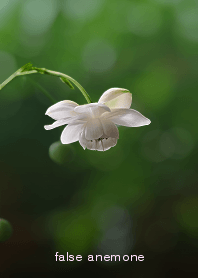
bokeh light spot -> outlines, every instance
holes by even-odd
[[[176,5],[182,1],[183,0],[151,0],[154,2],[164,5]]]
[[[97,16],[102,9],[104,2],[104,0],[66,0],[68,1],[64,1],[64,3],[63,10],[65,15],[74,20],[86,21],[92,19]]]
[[[111,206],[110,208],[106,209],[103,210],[98,217],[98,224],[101,230],[106,230],[117,225],[122,225],[120,226],[126,225],[129,229],[132,225],[129,213],[126,209],[119,206]]]
[[[145,135],[142,139],[142,153],[145,158],[151,161],[156,162],[160,162],[168,158],[176,159],[180,159],[184,158],[188,155],[189,155],[194,146],[194,141],[191,135],[186,129],[178,127],[174,127],[164,132],[160,130],[154,130],[147,133]]]
[[[159,9],[157,6],[150,4],[137,3],[133,3],[128,11],[127,21],[128,29],[133,33],[139,36],[147,37],[157,33],[159,31],[162,22],[161,17],[162,19],[161,14]]]
[[[15,57],[11,54],[3,51],[0,51],[0,83],[1,83],[17,70],[17,65]]]
[[[46,231],[53,239],[58,250],[63,253],[70,252],[73,254],[80,254],[82,255],[87,252],[92,248],[92,244],[94,243],[97,232],[97,229],[94,220],[90,216],[89,212],[83,207],[80,207],[76,210],[66,210],[53,211],[46,219]]]
[[[198,40],[198,6],[197,8],[194,4],[192,5],[183,5],[176,10],[176,17],[177,21],[176,32],[179,32],[185,39],[197,42]]]
[[[0,242],[3,242],[7,240],[11,237],[13,230],[11,225],[7,220],[0,218]]]
[[[51,26],[57,15],[58,9],[58,3],[60,2],[53,0],[31,0],[27,1],[24,1],[24,5],[21,14],[21,25],[25,32],[32,35],[36,35],[41,34],[47,31]]]
[[[74,159],[75,155],[73,147],[69,145],[65,145],[63,144],[59,141],[57,141],[52,144],[49,149],[49,155],[52,160],[56,163],[62,165],[68,165]]]
[[[110,70],[116,61],[116,52],[113,46],[109,43],[105,41],[99,39],[95,39],[88,42],[84,49],[82,59],[83,57],[83,63],[85,68],[89,71],[98,73]]]
[[[100,216],[100,225],[102,229],[103,233],[103,235],[97,247],[97,250],[98,254],[104,254],[102,255],[111,254],[115,254],[124,255],[129,253],[134,243],[134,236],[132,236],[131,231],[132,224],[131,221],[130,216],[127,210],[117,206],[113,206],[113,207],[103,211]]]

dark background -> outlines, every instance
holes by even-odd
[[[120,138],[116,146],[105,152],[100,152],[85,150],[76,142],[61,149],[61,158],[55,151],[53,143],[60,140],[60,128],[49,131],[44,130],[44,125],[54,122],[44,114],[51,103],[38,87],[38,83],[58,101],[66,99],[75,101],[79,104],[87,103],[78,88],[71,90],[57,78],[38,74],[15,79],[0,91],[0,217],[8,220],[13,228],[13,234],[7,242],[0,243],[0,269],[1,277],[24,277],[43,277],[44,273],[55,276],[64,272],[70,275],[101,275],[105,277],[175,277],[175,275],[194,275],[197,271],[198,226],[197,153],[197,140],[198,136],[197,121],[198,86],[197,75],[198,33],[198,2],[193,0],[147,0],[143,1],[115,0],[29,0],[25,1],[13,0],[0,0],[0,83],[26,63],[31,62],[36,66],[62,72],[73,77],[87,90],[93,101],[97,102],[103,92],[112,87],[116,87],[129,89],[133,97],[132,107],[151,120],[151,125],[137,128],[119,127]],[[118,255],[135,254],[145,256],[144,262],[87,262],[87,254]],[[84,256],[82,262],[55,262],[55,251],[66,256],[67,252]]]

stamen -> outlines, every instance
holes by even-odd
[[[100,141],[105,139],[105,138],[98,138],[100,139],[95,139],[99,141]],[[107,137],[106,140],[107,139],[108,139]]]

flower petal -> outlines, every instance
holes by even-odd
[[[50,130],[63,125],[68,124],[68,120],[63,120],[65,119],[61,120],[58,120],[53,123],[54,124],[49,125],[45,125],[44,127],[46,130]]]
[[[97,148],[97,142],[99,141],[95,140],[86,140],[86,138],[83,138],[81,141],[79,138],[79,142],[81,145],[81,147],[82,145],[85,150],[86,148],[90,150],[96,150]]]
[[[82,129],[84,130],[80,133],[79,138],[79,142],[81,146],[82,146],[85,151],[86,147],[87,149],[94,150],[96,149],[96,140],[87,140],[85,137],[85,129]]]
[[[85,135],[85,128],[84,128],[79,135],[79,142],[81,146],[82,146],[85,151],[86,147],[88,140],[86,140]]]
[[[148,118],[144,117],[141,113],[135,110],[131,109],[113,109],[112,112],[103,114],[103,118],[110,120],[116,124],[129,127],[137,127],[147,125],[149,125],[151,122]]]
[[[86,125],[85,130],[85,137],[87,140],[91,140],[100,138],[103,134],[103,130],[102,125],[99,119],[97,118],[93,118],[95,119],[89,119],[89,120]]]
[[[72,117],[76,115],[75,111],[74,113],[73,111],[76,106],[78,106],[78,104],[72,101],[68,100],[63,100],[65,101],[61,101],[53,105],[48,108],[45,114],[56,120],[57,120],[65,118]]]
[[[86,148],[86,141],[85,143],[83,139],[82,141],[81,135],[80,133],[79,138],[79,142],[81,146],[82,146],[85,151]]]
[[[99,140],[94,140],[96,141],[95,150],[100,151],[105,151],[102,141],[103,140],[97,141]]]
[[[101,115],[105,112],[110,111],[108,112],[112,111],[105,105],[103,104],[93,103],[89,103],[91,104],[80,105],[77,107],[75,107],[74,112],[79,113],[83,113],[83,114],[93,118],[101,117],[99,116]]]
[[[67,123],[70,124],[86,123],[89,119],[90,118],[86,116],[88,115],[81,114],[83,115],[79,114],[81,115],[76,114],[78,115],[71,118],[64,119],[62,120],[67,120]]]
[[[61,135],[61,140],[62,144],[69,144],[75,142],[79,140],[79,134],[81,133],[84,126],[84,123],[80,124],[79,123],[75,124],[74,123],[72,124],[68,124],[63,131]]]
[[[119,88],[112,88],[110,89],[109,89],[103,93],[98,102],[98,103],[102,103],[109,107],[110,109],[115,108],[130,108],[132,101],[132,94],[128,91],[130,90]]]
[[[112,137],[102,140],[103,148],[104,146],[104,151],[105,151],[111,148],[112,147],[114,147],[117,143],[117,139],[115,138],[110,138]]]
[[[79,142],[81,146],[85,149],[88,148],[86,149],[101,151],[105,151],[109,149],[117,144],[117,139],[115,138],[109,138],[101,140],[95,139],[97,140],[87,140],[85,137],[85,130],[84,130],[80,133],[79,138]]]
[[[119,136],[119,132],[118,129],[115,124],[111,121],[110,120],[100,119],[101,123],[102,123],[102,127],[104,132],[104,135],[105,139],[107,137],[117,138],[118,140]]]

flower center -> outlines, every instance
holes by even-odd
[[[109,138],[98,138],[100,139],[96,139],[94,140],[101,141],[105,139],[107,140]],[[89,140],[92,142],[93,142],[93,140]]]

